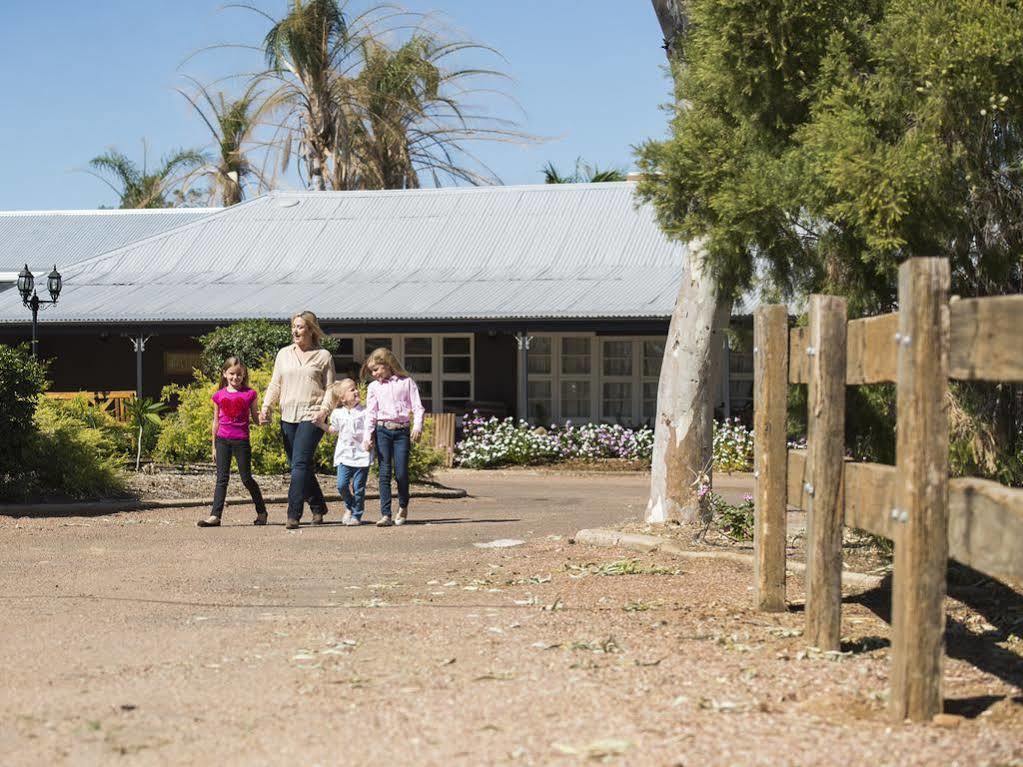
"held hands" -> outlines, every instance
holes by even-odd
[[[271,419],[269,411],[264,409],[259,412],[259,425],[266,425],[270,423]]]
[[[313,423],[321,428],[326,428],[325,425],[327,417],[327,412],[321,409],[320,409],[312,419]]]

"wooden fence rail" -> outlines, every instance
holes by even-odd
[[[785,609],[785,503],[807,511],[806,640],[824,650],[839,650],[843,524],[893,539],[891,714],[897,719],[927,720],[941,711],[945,577],[949,557],[1002,580],[1023,583],[1023,491],[976,478],[948,479],[948,379],[1023,381],[1023,345],[1015,338],[1023,324],[1023,295],[949,301],[949,265],[944,259],[915,258],[903,263],[899,271],[899,312],[847,322],[844,300],[828,296],[811,296],[808,326],[788,330],[785,306],[762,306],[756,311],[754,328],[755,536],[754,605],[761,610]],[[844,459],[845,386],[894,381],[897,393],[896,466],[851,462]],[[786,390],[788,384],[808,384],[807,450],[785,450]]]
[[[126,407],[127,402],[136,396],[135,391],[117,390],[109,391],[46,392],[45,396],[49,398],[67,400],[82,397],[97,407],[110,413],[117,420],[123,422],[128,421],[128,413]]]

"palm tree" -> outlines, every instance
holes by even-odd
[[[469,42],[441,42],[437,36],[418,26],[407,41],[394,47],[381,42],[408,28],[411,15],[388,6],[374,6],[358,16],[346,15],[347,4],[336,0],[291,0],[287,16],[277,21],[255,8],[247,6],[273,22],[263,46],[268,69],[263,75],[280,83],[269,97],[277,114],[281,166],[285,168],[295,147],[310,188],[319,190],[404,188],[420,186],[420,173],[429,173],[436,185],[445,179],[476,184],[497,182],[495,175],[466,148],[472,140],[524,140],[508,122],[474,113],[464,100],[472,92],[470,79],[503,75],[493,70],[444,68],[445,59],[468,49],[492,50]]]
[[[569,176],[562,175],[552,163],[548,162],[543,169],[545,184],[586,183],[618,182],[627,180],[625,172],[616,168],[602,170],[597,166],[586,163],[580,158],[576,160],[575,172]]]
[[[195,94],[176,89],[186,99],[208,128],[217,147],[214,158],[193,171],[193,175],[207,180],[210,202],[217,201],[226,207],[243,201],[247,180],[254,178],[263,186],[265,180],[247,157],[246,148],[253,140],[253,134],[259,125],[262,113],[268,105],[258,88],[259,79],[252,81],[238,99],[230,99],[220,91],[214,96],[198,80],[188,77],[195,87]]]
[[[191,170],[205,163],[206,159],[201,151],[194,149],[180,149],[163,158],[159,167],[150,173],[148,166],[148,146],[143,139],[143,161],[141,167],[111,146],[106,153],[90,159],[89,164],[94,170],[89,172],[106,183],[120,198],[119,208],[165,208],[183,204],[191,199],[187,189],[180,186]]]
[[[270,75],[282,83],[272,97],[274,102],[285,106],[285,130],[296,130],[300,157],[304,160],[310,186],[321,191],[326,189],[332,168],[335,176],[345,164],[346,137],[340,112],[343,84],[352,54],[358,49],[350,34],[349,23],[336,0],[292,0],[291,9],[284,18],[274,23],[264,40],[264,52]],[[287,164],[293,137],[288,132],[284,139],[283,164]]]
[[[436,186],[444,179],[474,184],[495,183],[497,178],[466,150],[467,141],[510,139],[515,133],[492,121],[485,123],[467,111],[460,100],[470,91],[461,83],[471,78],[484,76],[502,77],[497,71],[478,69],[445,70],[443,60],[469,49],[492,50],[478,44],[462,42],[446,43],[423,31],[418,31],[407,42],[393,49],[371,39],[362,43],[362,68],[357,77],[354,91],[363,121],[358,152],[364,187],[388,189],[420,187],[420,172],[428,172]]]

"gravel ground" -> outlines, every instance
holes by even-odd
[[[257,764],[576,765],[598,760],[620,765],[847,764],[1023,765],[1023,652],[1018,637],[1023,601],[1018,594],[967,583],[951,597],[945,687],[951,726],[891,723],[885,713],[889,627],[883,620],[888,593],[850,594],[843,611],[845,654],[814,653],[801,641],[801,581],[791,581],[789,613],[761,614],[749,610],[751,570],[719,559],[680,562],[665,555],[634,555],[570,543],[577,528],[605,526],[640,514],[648,479],[641,475],[572,477],[456,471],[441,473],[443,484],[469,488],[469,499],[414,501],[411,524],[402,529],[346,528],[333,524],[285,532],[277,505],[266,529],[242,521],[211,531],[194,527],[195,509],[124,513],[107,517],[0,520],[0,669],[0,750],[3,765],[74,764]],[[525,541],[511,548],[478,548],[496,538]]]

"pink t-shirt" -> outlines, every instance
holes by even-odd
[[[257,392],[250,388],[233,392],[224,387],[214,393],[212,400],[218,407],[218,421],[217,436],[224,439],[249,439],[249,429],[251,405],[257,396]]]

